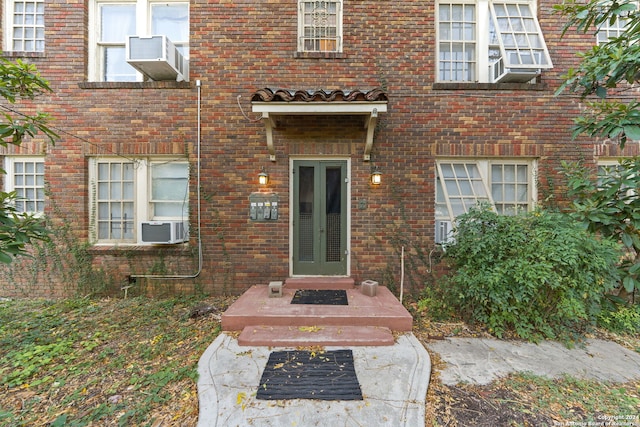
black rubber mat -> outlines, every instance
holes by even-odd
[[[348,305],[346,290],[319,290],[297,289],[291,301],[291,304],[305,304],[328,305]]]
[[[272,352],[262,375],[258,389],[256,399],[266,400],[312,399],[323,400],[363,400],[362,394],[355,370],[352,350],[338,350],[322,352],[316,352],[297,350]]]

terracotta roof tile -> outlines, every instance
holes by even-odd
[[[324,90],[294,90],[265,88],[257,91],[252,95],[251,101],[260,102],[328,102],[341,101],[345,102],[362,101],[388,101],[388,95],[382,88],[376,88],[366,91],[354,90],[350,91],[346,90],[334,90],[328,92]]]

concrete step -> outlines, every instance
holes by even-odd
[[[246,326],[238,337],[238,345],[243,346],[299,347],[314,346],[389,346],[394,344],[394,338],[391,330],[385,327],[341,326],[268,326]]]
[[[379,286],[375,296],[364,295],[359,288],[346,289],[348,305],[334,305],[290,304],[296,290],[284,286],[281,297],[269,297],[268,285],[255,285],[248,290],[229,307],[222,315],[222,328],[226,331],[241,331],[248,326],[259,325],[296,327],[313,325],[320,326],[341,326],[346,325],[360,327],[385,327],[393,331],[400,331],[404,332],[412,330],[412,317],[393,294],[385,287]]]
[[[338,277],[326,276],[324,277],[303,277],[289,278],[285,280],[285,286],[291,289],[350,289],[354,288],[354,279],[350,277]]]

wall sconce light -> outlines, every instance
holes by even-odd
[[[377,185],[381,184],[381,180],[382,174],[379,170],[377,165],[371,175],[371,182],[373,185]]]
[[[264,171],[264,167],[261,172],[258,175],[258,180],[260,185],[267,185],[269,180],[269,175]]]

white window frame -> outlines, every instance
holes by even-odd
[[[452,237],[450,233],[457,216],[468,212],[472,208],[483,202],[490,204],[494,210],[509,215],[521,212],[517,206],[526,204],[525,211],[531,211],[536,207],[537,197],[536,179],[537,173],[537,161],[533,159],[520,159],[502,158],[482,159],[460,158],[443,158],[436,161],[435,203],[436,237],[436,243],[446,243]],[[499,207],[500,203],[494,199],[492,187],[500,184],[513,185],[516,190],[518,186],[527,185],[526,192],[526,200],[517,200],[515,190],[513,200],[508,199],[502,201],[504,205],[516,205],[515,211],[502,211]],[[493,182],[493,166],[503,166],[527,167],[526,178],[506,183],[502,182]],[[444,176],[443,169],[445,165],[463,169],[469,178],[457,174],[449,180],[459,194],[452,194],[440,178]],[[459,203],[453,203],[453,199],[459,199]]]
[[[45,48],[45,15],[45,0],[8,0],[4,2],[3,16],[4,30],[3,38],[4,42],[4,50],[10,52],[44,52]],[[17,24],[15,21],[16,3],[20,3],[25,6],[28,4],[34,4],[36,9],[34,22]],[[16,47],[16,36],[15,31],[21,28],[23,33],[19,38],[22,46]],[[26,43],[32,43],[34,47],[30,48],[24,47]],[[25,34],[28,30],[34,34],[28,36]],[[20,15],[26,18],[27,14],[26,12]],[[38,8],[41,8],[41,13],[36,12]],[[39,18],[41,22],[38,22]]]
[[[153,6],[160,5],[182,4],[188,7],[189,2],[184,0],[180,1],[171,0],[167,1],[147,0],[90,0],[89,23],[88,74],[89,81],[106,81],[104,77],[104,62],[101,56],[103,52],[101,46],[120,46],[124,48],[126,43],[125,41],[109,43],[101,43],[100,39],[101,33],[101,26],[100,19],[101,15],[100,8],[103,5],[131,5],[135,6],[136,13],[135,20],[135,34],[127,34],[134,36],[141,36],[162,35],[164,34],[151,34],[152,30],[152,19],[151,15]],[[189,57],[189,40],[171,40],[174,44],[181,52],[186,61]],[[136,76],[124,81],[143,81],[144,75],[131,67],[131,76]]]
[[[5,192],[16,192],[18,197],[14,204],[18,212],[23,212],[38,216],[43,215],[46,198],[45,193],[45,185],[44,166],[45,160],[44,156],[6,156],[4,159],[5,181]],[[23,164],[32,163],[35,165],[41,165],[41,171],[37,171],[38,167],[34,168],[33,172],[28,172],[23,168],[18,168],[17,164]],[[33,197],[26,198],[27,192],[33,192]],[[24,178],[23,182],[18,182],[18,174]],[[35,209],[26,209],[30,205],[34,205]],[[27,182],[28,178],[32,178],[31,182]]]
[[[298,0],[298,52],[311,53],[341,53],[343,50],[343,0]],[[311,22],[305,20],[309,14],[306,11],[306,6],[310,6],[313,4],[321,8],[329,4],[335,5],[335,25],[332,23],[325,25],[315,25]],[[326,34],[326,32],[335,28],[335,36]],[[305,34],[308,28],[313,33],[309,35]]]
[[[139,223],[143,221],[164,221],[173,220],[188,223],[189,195],[189,162],[183,158],[144,158],[128,159],[120,157],[101,157],[89,159],[89,189],[90,241],[96,244],[127,244],[134,245],[142,243],[138,234]],[[152,200],[152,165],[166,163],[177,163],[185,166],[187,175],[176,177],[181,180],[187,179],[184,200],[181,201],[184,205],[182,214],[174,216],[160,216],[154,214],[154,205],[157,201]],[[133,168],[130,198],[122,197],[107,198],[99,200],[99,183],[103,182],[108,185],[109,180],[98,180],[98,167],[102,164],[127,164]],[[99,203],[132,203],[133,218],[125,222],[124,218],[108,219],[100,218]],[[99,228],[99,221],[108,224],[107,237],[100,236]],[[123,227],[127,227],[128,236],[117,236],[120,232],[124,233]],[[117,227],[119,221],[122,225],[120,230],[112,230],[113,225]],[[116,234],[114,238],[111,233]]]
[[[619,18],[612,23],[608,20],[602,23],[598,28],[596,34],[596,44],[601,45],[607,43],[611,39],[619,37],[625,30],[625,28],[628,24],[629,20],[625,18]],[[636,9],[639,7],[639,3],[635,3]]]
[[[537,6],[534,0],[441,0],[437,2],[436,21],[436,61],[436,82],[475,83],[491,83],[499,81],[507,73],[515,74],[521,72],[525,75],[544,69],[552,68],[552,62],[536,14]],[[464,20],[456,20],[452,13],[443,21],[447,9],[451,11],[455,6],[465,9]],[[505,17],[499,11],[503,9],[508,10],[515,7],[521,13]],[[442,56],[448,51],[440,49],[443,45],[448,45],[452,54],[446,57]],[[456,46],[463,46],[463,52],[457,52],[458,57],[454,57]],[[527,28],[515,28],[512,24],[526,23]],[[451,64],[447,71],[442,67],[445,63]],[[513,47],[515,38],[519,47]],[[455,37],[460,33],[464,37]]]

